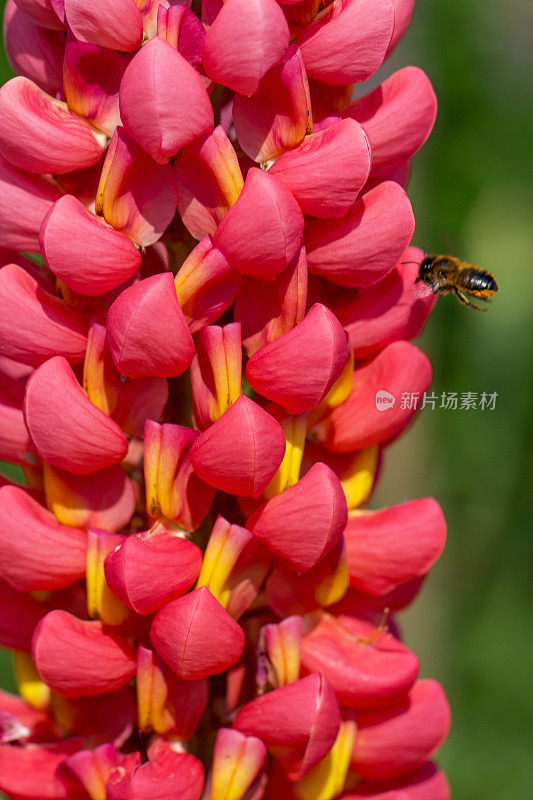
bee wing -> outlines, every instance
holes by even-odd
[[[421,280],[417,280],[413,285],[413,292],[416,297],[421,299],[429,296],[433,294],[432,284],[426,282]]]

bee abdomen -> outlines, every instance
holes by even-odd
[[[492,294],[498,291],[498,286],[495,280],[491,274],[482,270],[472,268],[468,268],[461,271],[458,277],[458,283],[465,291],[473,294],[488,295]]]

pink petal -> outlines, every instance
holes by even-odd
[[[256,91],[249,98],[242,94],[236,94],[233,103],[233,117],[236,135],[243,150],[252,159],[258,162],[262,162],[277,156],[289,148],[297,145],[312,128],[309,90],[305,68],[301,54],[297,47],[290,46],[282,62],[267,72],[262,79]]]
[[[64,25],[60,18],[56,15],[54,4],[51,0],[16,0],[17,5],[21,11],[29,17],[36,24],[48,29],[57,30],[62,30]]]
[[[200,430],[204,430],[217,420],[241,395],[242,365],[242,353],[240,323],[231,323],[224,326],[204,326],[196,340],[196,352],[190,367],[194,425]]]
[[[29,652],[31,648],[31,641],[35,628],[42,617],[47,610],[44,605],[33,599],[30,595],[16,590],[8,583],[0,578],[0,646],[20,651]],[[3,701],[3,695],[0,695],[0,708],[5,709],[5,705]],[[26,720],[22,720],[23,724],[27,724]]]
[[[87,612],[90,618],[99,619],[105,624],[116,626],[126,622],[131,618],[129,610],[112,592],[106,581],[104,570],[104,564],[106,556],[122,543],[126,537],[122,534],[95,528],[87,530],[86,587],[86,602]]]
[[[5,6],[4,15],[4,40],[6,52],[10,65],[16,73],[33,81],[46,92],[55,97],[62,92],[63,84],[63,58],[65,47],[65,38],[62,33],[48,30],[36,24],[18,7],[14,0],[8,0]]]
[[[246,378],[255,391],[281,405],[292,414],[307,412],[319,404],[340,375],[349,357],[346,335],[337,319],[326,306],[317,303],[312,306],[306,317],[291,330],[256,352],[248,362],[246,369]]]
[[[20,697],[0,689],[0,739],[3,743],[7,741],[5,737],[6,732],[5,721],[12,723],[16,727],[15,733],[25,732],[22,737],[17,735],[11,742],[22,738],[33,741],[52,742],[56,734],[54,722],[47,713],[33,708]]]
[[[65,12],[65,0],[50,0],[50,3],[58,18],[65,28],[67,24]],[[47,2],[47,0],[44,1]]]
[[[146,506],[149,516],[154,519],[159,517],[172,520],[182,528],[192,531],[199,526],[207,514],[214,498],[215,490],[202,481],[194,471],[191,462],[191,448],[198,434],[190,428],[169,423],[160,425],[147,418],[144,433],[144,468],[146,491]]]
[[[335,116],[351,102],[353,91],[353,84],[343,84],[334,86],[311,79],[309,79],[309,86],[313,112],[315,123],[314,129],[317,130],[317,122],[331,115]]]
[[[178,208],[184,224],[194,238],[201,239],[206,235],[213,236],[218,225],[239,196],[243,186],[243,179],[236,153],[223,128],[219,125],[211,132],[186,145],[178,154],[174,166],[178,189]]]
[[[119,389],[116,406],[114,407],[112,416],[119,425],[128,433],[137,438],[142,438],[145,424],[147,418],[157,421],[161,418],[169,397],[168,381],[164,378],[158,377],[147,377],[122,382]]]
[[[266,625],[261,628],[257,649],[258,663],[256,678],[256,684],[263,677],[262,688],[265,690],[271,680],[270,672],[274,677],[274,688],[289,684],[299,679],[300,673],[300,649],[303,621],[300,615],[288,616],[279,623]],[[263,659],[268,665],[265,671],[261,663]]]
[[[279,759],[291,780],[299,779],[309,772],[329,751],[335,740],[340,722],[340,716],[335,696],[328,682],[322,675],[315,673],[254,699],[241,708],[233,722],[233,727],[246,735],[259,737],[271,750],[275,758]]]
[[[446,534],[446,526],[442,512],[437,502],[430,497],[406,502],[400,505],[377,511],[369,511],[349,517],[344,535],[346,544],[351,586],[372,595],[381,595],[391,591],[407,581],[425,574],[438,558],[444,546]]]
[[[307,301],[307,265],[305,249],[302,247],[291,263],[274,281],[267,283],[250,278],[245,279],[237,296],[234,311],[234,319],[240,322],[241,326],[243,345],[249,357],[268,344],[294,328],[304,318]]]
[[[53,514],[43,508],[23,490],[14,486],[0,487],[0,505],[3,522],[3,534],[0,540],[0,573],[16,590],[23,591],[56,590],[68,585],[85,576],[86,535],[83,531],[60,524]]]
[[[141,256],[138,250],[129,239],[86,209],[84,205],[71,195],[65,195],[52,206],[43,221],[40,234],[41,250],[48,268],[64,283],[75,292],[90,296],[102,295],[121,285],[134,275],[141,263]],[[81,260],[72,258],[72,243],[75,239],[78,251],[84,254]]]
[[[270,607],[278,616],[284,617],[288,615],[305,614],[323,607],[329,607],[345,595],[349,583],[348,569],[344,542],[342,537],[316,565],[304,574],[296,573],[278,565],[270,573],[265,586],[265,596]]]
[[[246,523],[246,527],[291,570],[305,572],[317,564],[341,537],[347,521],[347,513],[345,497],[337,477],[326,465],[318,463],[313,466],[306,475],[293,486],[268,501],[255,512]]]
[[[150,760],[128,773],[121,764],[113,772],[107,784],[107,800],[122,800],[126,797],[139,800],[200,800],[204,781],[204,772],[201,762],[194,756],[188,753],[175,751],[170,743],[160,739],[156,745],[157,749]]]
[[[209,91],[208,86],[213,84],[205,75],[203,68],[201,57],[202,46],[206,33],[205,29],[198,17],[187,7],[190,3],[172,5],[168,8],[151,0],[157,12],[157,36],[166,41],[182,55],[195,69],[201,76],[205,87]]]
[[[322,276],[341,286],[363,286],[374,283],[387,275],[398,262],[409,243],[414,231],[414,218],[411,205],[404,190],[394,182],[385,182],[363,195],[341,219],[310,220],[306,230],[306,245],[309,271]]]
[[[107,319],[107,339],[112,357],[116,367],[123,375],[133,378],[152,376],[172,377],[183,373],[189,365],[194,354],[194,344],[176,294],[173,277],[171,273],[161,273],[137,282],[123,291],[110,308]]]
[[[450,800],[451,796],[449,786],[445,776],[434,764],[429,763],[417,771],[390,781],[363,781],[354,789],[341,796],[338,800],[390,800]]]
[[[203,23],[206,28],[210,27],[222,7],[224,0],[202,0],[202,11],[201,18]]]
[[[178,676],[187,680],[198,679],[223,672],[240,658],[244,649],[245,637],[242,629],[216,600],[206,587],[201,587],[169,603],[158,612],[153,622],[150,635],[156,649]]]
[[[409,65],[396,72],[371,93],[355,101],[342,112],[344,117],[352,118],[363,126],[368,136],[372,151],[372,165],[374,169],[387,165],[403,163],[412,157],[426,141],[433,127],[437,111],[437,101],[429,79],[421,69]]]
[[[220,250],[237,271],[264,281],[271,281],[293,260],[300,248],[303,232],[303,217],[299,207],[289,190],[280,180],[257,168],[251,168],[248,173],[240,196],[219,225],[213,240],[213,245]]]
[[[83,359],[87,340],[87,318],[66,305],[62,300],[48,293],[22,268],[13,264],[3,267],[0,271],[0,298],[3,308],[3,313],[0,317],[0,339],[3,355],[36,367],[51,356],[62,355],[72,364],[80,363]],[[15,330],[13,323],[13,319],[24,319],[24,326]]]
[[[61,523],[79,528],[95,527],[113,531],[119,530],[128,524],[135,509],[135,487],[119,464],[89,475],[77,476],[45,464],[44,475],[44,487],[47,506]]]
[[[63,84],[66,100],[70,109],[86,119],[97,128],[111,137],[115,129],[120,123],[119,100],[119,90],[121,79],[131,59],[130,55],[114,51],[98,45],[79,41],[69,36],[65,51]]]
[[[360,288],[355,297],[345,298],[331,307],[349,335],[353,345],[356,359],[365,359],[381,350],[389,344],[400,339],[410,340],[418,337],[436,302],[436,296],[431,293],[422,297],[416,292],[415,281],[418,276],[418,265],[423,257],[423,252],[416,248],[408,248],[402,257],[402,261],[415,263],[400,263],[384,278],[375,285]]]
[[[448,733],[450,725],[450,710],[443,689],[439,683],[433,680],[418,680],[406,696],[396,704],[384,709],[364,712],[357,715],[357,737],[352,755],[351,766],[354,771],[363,778],[374,780],[390,779],[408,773],[424,764],[443,742]]]
[[[355,371],[352,392],[347,401],[336,409],[315,427],[316,439],[335,452],[351,452],[363,449],[371,445],[389,440],[404,430],[416,413],[416,407],[402,406],[401,398],[403,393],[420,397],[429,386],[431,379],[431,365],[426,356],[414,346],[406,342],[395,342],[384,349],[370,362]],[[386,401],[385,407],[379,401],[384,397]],[[394,397],[394,404],[389,396]]]
[[[91,736],[91,743],[107,742],[112,741],[118,746],[127,740],[131,735],[135,727],[136,715],[135,695],[130,686],[125,686],[116,691],[92,697],[83,697],[72,699],[67,699],[58,695],[54,697],[54,710],[60,720],[62,725],[69,733],[87,738]]]
[[[22,402],[14,402],[0,387],[0,460],[20,464],[35,464],[39,459],[29,436],[24,420],[22,408]]]
[[[425,575],[411,580],[401,585],[388,594],[379,596],[371,595],[360,592],[349,587],[344,596],[331,610],[337,613],[347,613],[374,621],[378,625],[386,607],[391,613],[402,610],[412,603],[423,585]]]
[[[391,0],[337,0],[307,25],[296,40],[302,52],[308,76],[329,84],[343,84],[363,81],[372,75],[382,64],[387,52],[394,25],[394,8]]]
[[[138,725],[143,731],[150,733],[167,734],[178,737],[181,741],[186,741],[194,735],[208,702],[209,688],[207,677],[197,681],[185,681],[177,677],[161,658],[152,650],[139,645],[138,652],[136,683],[138,711]]]
[[[218,420],[200,435],[195,442],[191,451],[191,459],[194,469],[205,482],[223,491],[240,496],[258,497],[268,484],[278,468],[285,452],[285,437],[282,429],[275,419],[254,402],[242,394],[237,401],[227,409]]]
[[[96,212],[101,215],[116,229],[126,234],[142,247],[156,243],[173,219],[177,205],[177,191],[171,165],[159,165],[118,127],[114,133],[108,148],[102,171],[96,202]]]
[[[198,333],[204,326],[216,321],[232,304],[242,283],[242,275],[234,269],[220,251],[212,247],[210,237],[204,237],[185,260],[179,269],[175,279],[175,286],[179,302],[190,328],[192,334]]]
[[[202,553],[195,544],[162,527],[152,533],[138,534],[127,537],[123,543],[107,556],[105,563],[105,571],[107,582],[114,593],[130,608],[139,614],[150,614],[162,607],[167,602],[181,596],[192,587],[198,576],[202,560]]]
[[[211,788],[212,796],[231,798],[243,797],[251,786],[263,767],[267,753],[267,749],[261,740],[253,736],[245,736],[238,731],[227,728],[219,728],[217,734],[213,756],[213,763],[211,779]]]
[[[0,155],[0,234],[3,247],[34,253],[39,253],[39,231],[42,220],[53,202],[61,196],[61,192],[56,185],[40,175],[34,175],[18,170]]]
[[[142,44],[143,30],[141,14],[134,0],[93,0],[89,3],[84,0],[64,0],[66,18],[70,28],[78,40],[100,45],[109,49],[127,52],[135,50]]]
[[[394,8],[394,28],[391,40],[387,52],[387,56],[391,53],[406,32],[410,24],[414,8],[414,0],[392,0]]]
[[[54,691],[67,698],[88,697],[115,691],[128,683],[134,675],[136,668],[136,649],[129,641],[98,621],[83,621],[62,610],[55,610],[48,613],[40,622],[33,637],[32,656],[41,678]]]
[[[22,747],[15,745],[0,745],[0,790],[15,800],[66,800],[69,796],[66,785],[58,775],[58,768],[63,761],[82,746],[81,740],[74,739],[55,744],[31,745]]]
[[[308,672],[320,671],[331,684],[336,693],[339,703],[350,708],[364,709],[370,706],[387,705],[395,698],[399,697],[412,686],[417,677],[419,664],[415,655],[389,634],[377,631],[373,624],[345,615],[334,616],[320,612],[310,616],[303,635],[301,652],[302,664]]]
[[[220,83],[241,94],[250,95],[257,90],[261,78],[282,59],[289,42],[289,30],[282,11],[274,0],[226,0],[207,32],[202,51],[202,60],[207,73],[216,83]],[[238,29],[239,37],[234,36]]]
[[[71,755],[60,765],[59,774],[66,782],[70,790],[74,793],[79,791],[86,792],[92,800],[101,800],[105,795],[105,785],[119,756],[115,744],[107,743],[97,747],[93,750],[81,750]]]
[[[210,535],[203,558],[197,586],[206,586],[217,600],[226,608],[229,595],[229,586],[236,564],[241,556],[254,541],[253,535],[247,530],[238,525],[230,524],[223,516],[218,515]]]
[[[333,124],[324,130],[306,137],[299,146],[281,155],[269,170],[286,184],[298,202],[304,214],[319,217],[341,217],[346,213],[367,181],[371,164],[370,150],[365,133],[359,125],[345,125],[348,119]]]
[[[63,173],[90,166],[99,160],[103,152],[103,143],[98,141],[87,123],[68,110],[65,104],[55,100],[40,89],[36,84],[24,77],[15,77],[0,88],[0,146],[2,154],[14,166],[34,173]]]
[[[24,411],[27,427],[41,457],[53,465],[76,475],[86,475],[117,463],[122,460],[127,451],[127,441],[119,426],[87,399],[65,359],[60,356],[50,359],[34,372],[27,385],[25,398]]]
[[[154,37],[141,48],[125,71],[120,87],[120,111],[125,131],[160,164],[165,164],[182,147],[197,138],[211,131],[214,123],[213,110],[202,81],[198,74],[185,58],[169,44],[158,37]],[[139,96],[143,96],[143,103],[139,106]]]
[[[409,161],[396,165],[389,165],[376,169],[372,169],[364,190],[369,191],[379,184],[385,181],[394,181],[404,188],[407,188],[411,173],[411,163]]]

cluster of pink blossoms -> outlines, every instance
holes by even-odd
[[[437,108],[428,78],[417,67],[402,68],[375,90],[351,102],[353,86],[375,73],[408,27],[413,0],[202,0],[61,0],[7,0],[4,20],[6,49],[17,76],[0,89],[0,458],[22,466],[27,485],[0,479],[0,644],[12,649],[21,697],[0,693],[0,790],[17,800],[448,800],[447,781],[430,759],[449,731],[449,708],[438,682],[418,679],[419,664],[390,616],[411,602],[444,545],[445,525],[439,505],[429,497],[374,511],[362,510],[375,485],[384,449],[409,425],[416,411],[398,397],[427,390],[432,374],[427,357],[408,341],[418,335],[435,302],[413,291],[421,251],[409,247],[415,222],[404,187],[411,158],[429,136]]]

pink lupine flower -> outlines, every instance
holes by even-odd
[[[352,84],[373,76],[406,31],[413,11],[413,0],[202,0],[201,11],[187,0],[8,0],[4,20],[8,58],[19,75],[0,89],[0,457],[22,466],[23,482],[0,476],[0,644],[12,650],[20,698],[0,692],[0,790],[15,800],[414,800],[450,800],[446,779],[430,760],[449,730],[449,707],[438,682],[418,679],[419,659],[402,642],[395,616],[415,598],[444,544],[446,529],[440,506],[430,497],[375,508],[370,505],[384,450],[415,419],[417,404],[399,402],[403,394],[423,394],[431,380],[431,363],[414,344],[436,301],[416,294],[414,285],[423,251],[410,246],[415,222],[406,190],[411,160],[431,132],[437,105],[428,77],[416,67],[403,67],[371,92],[352,101]],[[385,414],[375,406],[379,390],[397,398]]]

